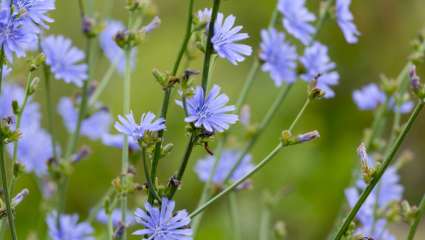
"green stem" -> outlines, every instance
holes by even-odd
[[[282,150],[284,146],[283,143],[279,143],[265,158],[250,171],[241,178],[233,183],[224,190],[219,193],[202,205],[195,210],[188,216],[192,218],[196,216],[202,212],[208,207],[215,202],[220,199],[224,196],[232,191],[238,186],[254,174],[260,170],[275,156]]]
[[[218,13],[220,5],[221,0],[214,0],[213,8],[212,9],[211,20],[209,24],[207,40],[203,66],[202,83],[202,87],[205,93],[207,92],[208,81],[209,77],[208,78],[209,73],[211,60],[211,56],[214,52],[213,47],[212,41],[211,41],[214,34],[214,27]]]
[[[419,205],[417,214],[409,229],[407,240],[413,240],[416,233],[417,227],[425,213],[425,194],[424,194]]]
[[[95,104],[100,96],[106,88],[110,81],[116,68],[117,67],[113,64],[111,64],[108,69],[107,71],[102,78],[99,84],[92,95],[89,100],[89,106],[91,106]]]
[[[2,182],[3,192],[4,196],[4,200],[6,204],[7,217],[9,224],[12,239],[15,240],[17,239],[16,229],[15,227],[14,216],[12,211],[8,186],[7,179],[5,163],[4,152],[4,144],[2,141],[0,144],[0,167]]]
[[[422,99],[416,106],[408,121],[391,148],[391,150],[385,157],[385,159],[382,165],[379,169],[374,177],[364,190],[356,203],[349,213],[345,220],[339,229],[334,239],[339,240],[343,237],[349,226],[359,210],[367,198],[379,181],[392,161],[401,145],[406,136],[413,124],[422,109],[424,104]]]
[[[303,106],[299,112],[298,113],[296,117],[291,124],[288,130],[291,131],[293,130],[303,114],[304,114],[305,111],[311,102],[311,100],[308,96]]]
[[[177,182],[180,182],[182,179],[186,169],[188,163],[194,146],[198,138],[198,137],[193,134],[192,134],[186,147],[185,153],[182,160],[178,171],[176,176]],[[178,188],[178,184],[171,184],[170,187],[170,191],[167,198],[172,199],[176,192]]]
[[[231,192],[228,197],[229,201],[230,214],[232,223],[233,239],[236,240],[241,240],[242,238],[241,233],[241,229],[240,222],[238,217],[240,216],[238,210],[238,206],[236,193],[232,192]]]
[[[259,240],[269,240],[270,238],[270,233],[271,229],[270,226],[270,211],[268,207],[267,206],[263,206],[262,213],[261,212],[260,227],[259,236]]]
[[[108,190],[98,203],[92,208],[90,212],[88,218],[87,216],[87,221],[88,223],[92,223],[95,219],[100,210],[103,206],[105,202],[106,199],[113,193],[114,189],[112,187],[108,189]]]
[[[150,195],[151,195],[160,202],[161,200],[157,192],[156,191],[155,185],[153,184],[149,175],[148,166],[148,161],[145,147],[142,147],[142,151],[143,165],[145,177],[148,184],[148,191]],[[152,204],[153,202],[154,201],[149,202]]]
[[[334,0],[325,0],[325,3],[324,1],[321,10],[320,8],[319,19],[316,25],[316,31],[313,35],[309,45],[314,42],[314,41],[317,37],[321,28],[323,27],[324,23],[329,15],[329,11],[334,3],[336,1]]]
[[[51,146],[53,154],[54,159],[58,159],[56,148],[55,136],[54,131],[55,127],[54,126],[53,114],[54,110],[51,93],[51,89],[50,72],[47,65],[45,63],[43,66],[45,85],[45,98],[47,109],[47,120],[48,130],[51,136]]]
[[[184,38],[178,53],[173,67],[172,74],[174,76],[176,75],[189,42],[192,35],[193,10],[194,6],[194,0],[189,0],[188,8],[188,12],[186,26],[186,30]],[[151,180],[154,184],[156,181],[157,173],[157,169],[159,161],[161,154],[161,148],[163,141],[164,130],[160,130],[157,136],[162,140],[155,145],[154,154],[151,171]],[[161,110],[161,118],[166,119],[168,110],[169,103],[172,91],[172,87],[168,87],[170,88],[165,89]],[[149,195],[149,199],[151,201],[153,196]]]

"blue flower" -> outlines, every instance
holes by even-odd
[[[46,63],[50,66],[51,70],[54,75],[56,79],[61,79],[68,83],[72,83],[79,87],[83,86],[83,81],[88,78],[87,71],[87,65],[80,62],[85,59],[85,54],[81,50],[77,48],[72,46],[71,40],[66,38],[62,36],[49,36],[42,40],[41,45],[42,50],[46,57]]]
[[[226,106],[229,100],[229,98],[224,94],[220,94],[220,87],[215,84],[210,92],[206,98],[202,88],[198,86],[195,91],[194,96],[187,100],[187,116],[184,121],[188,123],[193,123],[195,127],[199,128],[202,127],[209,132],[222,132],[227,129],[228,129],[230,124],[234,124],[238,120],[238,116],[234,114],[227,114],[235,109],[234,105]],[[177,104],[182,107],[182,102],[178,101]]]
[[[48,215],[46,220],[48,227],[49,237],[53,240],[92,240],[96,239],[92,235],[94,230],[89,223],[84,222],[78,223],[79,218],[77,214],[72,215],[68,215],[60,214],[59,225],[58,227],[57,220],[57,212],[53,212]]]
[[[53,19],[49,18],[46,14],[50,11],[55,9],[55,0],[12,0],[13,2],[14,10],[16,14],[22,17],[27,17],[33,21],[36,24],[48,30],[48,25],[45,23],[52,23]],[[8,9],[10,4],[10,0],[2,1]]]
[[[166,128],[165,124],[165,120],[162,118],[155,120],[155,115],[150,112],[146,113],[141,116],[140,124],[137,124],[135,120],[132,111],[124,117],[120,115],[118,117],[119,121],[115,122],[115,127],[120,133],[125,134],[132,138],[136,141],[142,140],[147,132],[155,132],[163,130]]]
[[[219,13],[216,20],[214,28],[214,34],[211,41],[215,50],[220,57],[226,59],[236,66],[238,62],[242,62],[245,58],[245,56],[248,56],[252,54],[252,48],[248,45],[237,43],[237,42],[248,38],[249,37],[247,33],[240,33],[242,26],[238,26],[234,27],[235,21],[235,16],[231,15],[224,19],[224,15],[221,13]]]
[[[0,80],[5,80],[7,76],[8,76],[11,71],[11,67],[10,69],[7,65],[3,65],[2,70],[2,75]]]
[[[224,181],[234,167],[238,160],[241,155],[241,151],[231,150],[225,150],[222,154],[218,164],[215,170],[215,174],[212,178],[212,182],[215,184],[220,185],[224,184]],[[215,156],[208,156],[198,161],[195,167],[195,171],[201,181],[206,182],[209,180],[210,176],[214,169],[215,161],[216,160]],[[247,154],[242,160],[234,172],[230,177],[230,181],[237,181],[250,171],[254,166],[251,161],[251,155]]]
[[[316,19],[314,14],[310,13],[305,6],[305,0],[280,0],[278,4],[278,8],[280,12],[284,15],[283,24],[287,31],[296,38],[301,41],[304,45],[308,45],[312,41],[312,37],[316,30],[310,23]]]
[[[358,37],[360,34],[356,26],[353,22],[354,19],[352,13],[351,13],[349,8],[351,3],[351,0],[337,0],[336,3],[336,14],[337,22],[344,35],[345,38],[348,43],[353,44],[358,42]]]
[[[99,37],[100,45],[104,53],[107,57],[111,63],[116,65],[118,71],[123,75],[125,68],[125,54],[122,48],[117,45],[114,38],[117,33],[126,29],[124,25],[120,21],[108,20],[105,28]],[[134,69],[135,63],[136,54],[137,54],[136,48],[132,48],[130,55],[131,60],[130,62],[132,70]]]
[[[99,107],[99,110],[85,117],[81,125],[81,134],[93,140],[101,139],[103,135],[108,133],[109,128],[112,122],[112,118],[109,112],[106,108]],[[74,102],[70,98],[64,97],[60,99],[57,109],[64,121],[65,126],[70,133],[75,131],[76,126],[78,118],[78,112],[74,105]]]
[[[113,210],[111,215],[112,219],[112,223],[116,228],[121,221],[121,209],[117,209],[119,208]],[[105,211],[104,209],[101,209],[96,216],[97,221],[104,224],[108,224],[108,216]],[[126,226],[130,226],[134,224],[135,222],[134,218],[129,212],[126,217],[127,217]]]
[[[367,85],[360,89],[353,92],[353,99],[359,109],[364,110],[372,110],[376,109],[380,105],[386,102],[387,98],[386,94],[380,89],[378,85],[372,83]],[[393,96],[388,101],[388,108],[396,112],[405,113],[409,113],[413,108],[415,104],[411,101],[405,101],[400,104],[400,107],[395,101]]]
[[[265,72],[269,72],[276,86],[281,86],[283,82],[292,83],[296,80],[296,72],[295,74],[297,55],[296,48],[285,41],[285,37],[283,33],[279,33],[276,29],[272,28],[273,29],[263,30],[261,32],[261,37],[262,37],[260,58],[264,63],[261,69]]]
[[[33,28],[33,25],[27,18],[10,15],[10,11],[8,9],[0,10],[0,47],[3,47],[6,57],[9,62],[13,62],[13,53],[19,58],[24,57],[29,49],[32,48],[37,41],[37,30]]]
[[[124,135],[120,134],[111,134],[107,133],[107,134],[102,135],[102,141],[104,145],[113,147],[117,148],[122,149],[124,141]],[[133,138],[129,138],[128,141],[129,146],[130,150],[135,151],[139,149],[139,145],[137,141],[136,142]]]
[[[135,216],[136,222],[144,226],[144,229],[135,231],[132,235],[139,235],[144,236],[145,234],[148,238],[143,239],[156,240],[192,240],[192,229],[190,228],[190,224],[191,220],[187,211],[185,210],[180,210],[174,214],[175,202],[164,197],[162,200],[161,208],[153,207],[150,203],[145,203],[145,211],[140,209],[136,209]]]
[[[211,19],[212,11],[212,9],[210,8],[206,8],[202,10],[200,10],[197,12],[197,16],[199,23],[209,23]]]
[[[304,56],[302,56],[300,60],[306,69],[306,73],[302,74],[301,77],[304,80],[308,82],[312,80],[319,74],[321,75],[317,81],[317,87],[325,92],[325,98],[331,98],[335,96],[334,92],[331,88],[331,86],[338,84],[339,78],[339,74],[335,70],[336,65],[331,60],[328,55],[328,48],[325,46],[317,42],[316,41],[313,45],[305,49]]]

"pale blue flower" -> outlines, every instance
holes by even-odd
[[[265,62],[262,66],[262,70],[265,72],[269,72],[276,86],[281,86],[283,82],[289,83],[293,83],[296,79],[296,72],[295,74],[297,57],[296,48],[285,41],[285,37],[284,33],[279,33],[276,29],[272,28],[270,29],[261,31],[261,38],[262,36],[260,59]]]
[[[224,150],[216,168],[214,176],[212,177],[212,181],[214,184],[221,185],[223,184],[225,179],[230,173],[230,172],[234,167],[242,153],[240,151],[232,150]],[[195,171],[201,181],[206,182],[208,181],[212,172],[213,172],[216,158],[215,156],[208,156],[198,161],[195,167]],[[229,180],[236,181],[240,179],[251,170],[252,170],[254,166],[251,161],[252,159],[251,155],[247,154],[242,160],[231,176]]]
[[[15,14],[21,17],[26,17],[32,20],[35,24],[40,26],[46,29],[48,29],[47,23],[52,23],[54,20],[47,16],[48,12],[55,9],[55,0],[12,0],[14,8]],[[8,8],[10,4],[10,0],[3,1],[4,5]]]
[[[81,135],[86,136],[92,140],[96,140],[102,138],[103,135],[108,133],[109,128],[112,122],[112,118],[108,110],[105,108],[100,107],[98,110],[88,116],[84,118],[81,124]],[[78,110],[75,106],[73,101],[70,98],[64,97],[60,99],[57,109],[63,119],[65,125],[67,129],[70,133],[74,132],[77,124],[78,118]]]
[[[102,135],[102,142],[107,146],[109,146],[117,148],[122,149],[124,141],[124,135],[120,134],[111,134],[107,133],[107,134]],[[129,138],[128,141],[128,145],[130,149],[130,150],[135,151],[139,149],[140,148],[138,142],[132,138]]]
[[[52,211],[47,217],[46,224],[47,222],[49,237],[53,240],[96,240],[93,236],[94,229],[92,227],[89,223],[85,222],[78,223],[79,218],[77,214],[69,215],[61,214],[59,220],[59,227],[57,221],[57,213]]]
[[[202,10],[199,10],[197,13],[198,22],[199,21],[201,23],[209,23],[211,19],[212,11],[212,9],[210,8],[206,8]]]
[[[316,30],[314,26],[310,23],[316,19],[314,15],[305,7],[305,0],[280,0],[278,4],[278,8],[280,12],[284,15],[283,24],[287,31],[296,38],[301,41],[304,45],[308,45],[312,41],[312,37]]]
[[[238,62],[242,62],[245,58],[245,56],[248,56],[252,54],[252,48],[248,45],[237,43],[242,40],[246,39],[249,37],[247,33],[240,33],[242,26],[234,26],[236,20],[235,16],[231,15],[225,18],[222,13],[218,13],[218,15],[214,27],[214,34],[211,41],[213,45],[214,49],[220,57],[226,59],[230,62],[236,66]]]
[[[161,19],[157,16],[155,16],[151,21],[151,22],[146,25],[142,28],[142,31],[145,33],[149,33],[156,29],[160,26],[161,22]]]
[[[11,71],[11,67],[10,69],[7,65],[3,65],[2,70],[2,75],[0,80],[5,80],[8,75],[9,75]]]
[[[166,198],[162,198],[161,208],[154,207],[146,201],[145,206],[145,210],[139,209],[136,210],[135,215],[136,222],[144,226],[144,229],[135,231],[133,235],[145,236],[144,240],[192,240],[192,235],[193,233],[190,224],[191,220],[187,211],[183,210],[173,213],[175,206],[175,202]]]
[[[49,36],[42,40],[41,45],[42,50],[46,57],[46,62],[50,67],[51,71],[54,75],[56,79],[60,79],[65,81],[67,83],[72,83],[79,87],[83,86],[83,81],[88,78],[87,65],[81,62],[86,58],[84,52],[77,48],[73,46],[71,40],[62,36]]]
[[[113,210],[112,209],[111,217],[113,226],[118,226],[121,221],[121,209],[117,208]],[[97,221],[104,224],[108,224],[108,216],[103,208],[102,208],[98,213],[96,216]],[[127,213],[126,218],[126,224],[125,224],[127,227],[133,225],[135,222],[134,215],[133,217],[131,213]]]
[[[8,61],[12,63],[14,54],[19,58],[24,57],[27,51],[31,49],[37,41],[37,29],[34,28],[32,23],[27,18],[14,15],[10,15],[10,11],[8,9],[0,10],[0,48],[3,47],[5,55]]]
[[[132,111],[124,117],[120,115],[118,117],[119,121],[115,122],[115,129],[119,131],[120,133],[125,134],[132,138],[136,141],[142,140],[147,132],[157,132],[165,129],[166,128],[165,124],[165,120],[163,118],[159,118],[155,120],[155,115],[150,112],[142,114],[140,124],[137,124],[135,120]]]
[[[234,114],[229,114],[228,112],[234,111],[235,107],[233,105],[227,106],[226,105],[230,99],[224,94],[220,94],[220,86],[214,85],[212,89],[206,97],[202,88],[198,86],[195,91],[194,96],[187,100],[187,116],[184,121],[188,123],[193,123],[195,127],[199,128],[202,127],[209,132],[222,132],[230,127],[228,126],[237,122],[238,116]],[[178,101],[177,104],[182,107],[182,102]]]
[[[338,84],[339,78],[339,74],[335,71],[336,65],[334,62],[332,62],[328,55],[328,48],[325,46],[317,42],[315,43],[305,49],[304,56],[302,56],[300,60],[306,69],[306,73],[302,74],[301,77],[304,80],[308,82],[314,79],[320,74],[320,76],[317,80],[317,87],[325,92],[325,98],[331,98],[335,96],[334,92],[330,87]]]
[[[351,0],[337,0],[336,3],[336,14],[337,22],[344,35],[345,38],[348,43],[353,44],[358,42],[358,36],[360,36],[360,33],[357,28],[353,21],[354,19],[352,13],[351,13],[349,8],[351,3]]]
[[[123,49],[117,45],[114,39],[117,33],[126,29],[122,22],[117,21],[113,20],[108,20],[106,26],[102,32],[99,37],[100,45],[104,53],[112,64],[116,65],[118,71],[123,75],[125,68],[125,54]],[[131,61],[130,62],[131,69],[134,69],[137,52],[135,47],[131,50],[130,57]]]

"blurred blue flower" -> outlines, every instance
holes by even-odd
[[[360,36],[360,33],[357,28],[353,21],[354,19],[352,13],[351,13],[349,8],[351,3],[351,0],[337,0],[336,3],[336,14],[337,22],[344,35],[345,38],[348,43],[353,44],[358,42],[358,36]]]
[[[371,83],[353,92],[353,99],[359,109],[364,110],[372,110],[376,109],[380,105],[386,102],[387,98],[386,94],[380,89],[378,85],[374,83]],[[396,112],[405,113],[409,113],[413,108],[415,104],[411,101],[405,101],[400,104],[400,107],[395,101],[393,96],[388,101],[388,108]]]
[[[328,55],[328,48],[325,46],[317,42],[315,42],[309,47],[305,49],[304,56],[302,56],[300,60],[306,69],[306,73],[302,74],[301,78],[306,81],[309,82],[314,79],[320,74],[320,76],[317,80],[317,87],[325,92],[325,98],[331,98],[335,96],[334,92],[331,88],[331,86],[338,84],[339,78],[339,74],[335,71],[336,63],[332,62]]]
[[[142,31],[145,33],[149,33],[156,29],[160,26],[161,22],[161,19],[157,16],[155,16],[151,21],[151,22],[146,25],[142,28]]]
[[[19,58],[24,57],[29,49],[32,48],[37,41],[37,29],[34,28],[32,23],[28,19],[28,18],[11,15],[9,9],[2,9],[0,12],[0,48],[2,47],[4,51],[6,57],[9,62],[13,62],[13,53]]]
[[[72,83],[79,87],[83,86],[83,81],[88,78],[87,71],[87,65],[80,62],[85,59],[85,54],[79,49],[73,46],[71,40],[62,36],[49,36],[42,40],[41,45],[42,50],[46,57],[46,63],[51,67],[51,71],[54,75],[56,79],[61,79],[68,83]]]
[[[211,41],[215,50],[220,57],[226,59],[236,66],[238,62],[242,62],[245,58],[245,56],[248,56],[252,54],[252,48],[248,45],[237,43],[236,42],[246,39],[249,37],[247,33],[240,33],[242,26],[234,26],[235,22],[235,16],[231,15],[224,19],[224,15],[222,13],[218,13],[214,28],[214,34]]]
[[[185,210],[180,210],[174,214],[175,202],[164,197],[162,200],[161,208],[154,207],[148,203],[145,203],[145,211],[140,209],[136,209],[135,216],[136,222],[144,226],[144,229],[135,231],[132,235],[147,235],[148,238],[143,239],[156,240],[192,240],[192,229],[190,228],[190,224],[191,220],[187,211]]]
[[[112,64],[116,65],[117,69],[119,73],[123,74],[125,69],[125,54],[122,48],[117,45],[114,38],[117,33],[126,29],[122,22],[111,20],[106,22],[106,26],[102,32],[99,37],[100,45],[104,53],[111,63]],[[136,52],[136,48],[132,48],[130,55],[131,60],[130,62],[132,70],[134,69],[137,51]]]
[[[109,128],[112,122],[112,118],[109,112],[106,108],[101,108],[83,119],[81,126],[81,135],[86,136],[92,140],[96,140],[102,138],[103,135],[108,133]],[[67,129],[70,133],[75,131],[76,126],[78,118],[78,111],[75,107],[74,102],[70,98],[64,97],[60,99],[58,105],[57,110],[61,116]]]
[[[198,22],[199,21],[201,23],[209,23],[211,19],[212,11],[212,9],[210,8],[206,8],[202,10],[199,10],[197,13]]]
[[[284,15],[283,24],[287,31],[296,38],[301,41],[304,45],[308,45],[312,41],[312,37],[316,30],[310,22],[314,21],[316,19],[314,15],[305,7],[305,0],[280,0],[278,4],[278,8],[280,12]]]
[[[102,141],[104,145],[113,147],[117,148],[122,149],[124,141],[124,135],[120,134],[112,134],[108,133],[103,135],[102,136]],[[129,138],[128,141],[129,146],[130,150],[135,151],[139,149],[139,145],[137,141],[136,142],[133,138]]]
[[[296,63],[297,57],[296,48],[285,41],[285,37],[284,33],[279,33],[276,29],[272,28],[270,29],[261,31],[261,37],[262,37],[260,58],[264,63],[261,69],[265,72],[269,72],[276,86],[281,86],[283,82],[289,83],[293,83],[296,79]]]
[[[155,120],[155,115],[150,112],[142,114],[140,124],[137,124],[135,120],[132,112],[124,116],[118,115],[119,121],[115,122],[115,129],[119,131],[120,133],[125,134],[137,141],[142,140],[146,132],[155,132],[166,129],[165,123],[165,119],[161,118]]]
[[[119,208],[113,210],[111,215],[112,219],[112,223],[114,227],[118,226],[118,225],[121,221],[121,209],[117,209]],[[105,211],[104,209],[101,209],[96,216],[97,221],[104,224],[108,224],[108,216]],[[135,222],[134,215],[133,217],[131,213],[128,213],[126,216],[127,220],[126,222],[126,226],[130,226],[134,224]]]
[[[48,30],[48,25],[45,23],[52,23],[54,20],[48,17],[47,14],[50,11],[55,9],[55,0],[12,0],[14,8],[15,13],[21,17],[25,17],[31,19],[35,24],[40,26]],[[10,4],[10,0],[4,0],[3,3],[5,8],[9,8]]]
[[[228,129],[230,124],[234,124],[238,120],[238,116],[234,114],[229,114],[227,113],[236,109],[233,105],[227,106],[226,105],[230,99],[224,94],[220,94],[220,86],[214,85],[209,94],[206,97],[202,88],[198,86],[195,91],[194,96],[187,100],[187,116],[184,121],[188,123],[193,123],[195,127],[199,128],[202,127],[209,132],[222,132],[227,129]],[[177,104],[183,108],[182,102],[178,101],[177,100]]]
[[[241,154],[241,151],[231,150],[225,150],[222,154],[217,166],[216,165],[215,173],[212,179],[212,182],[217,185],[221,185],[224,184],[224,181],[234,167],[238,160]],[[213,172],[216,158],[215,156],[208,156],[198,161],[195,167],[195,171],[201,181],[206,182],[208,181],[211,173]],[[241,178],[251,170],[252,170],[254,166],[251,161],[252,157],[248,153],[242,160],[230,178],[231,181],[235,181]]]
[[[11,67],[10,69],[7,65],[3,65],[2,70],[2,75],[0,80],[5,80],[7,76],[8,76],[11,71]]]
[[[92,235],[94,230],[89,223],[84,222],[78,223],[79,218],[77,214],[71,215],[60,214],[59,225],[58,227],[57,220],[57,212],[53,212],[48,215],[46,220],[48,227],[49,237],[53,240],[92,240],[96,239]]]

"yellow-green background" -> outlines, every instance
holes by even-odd
[[[319,141],[289,148],[281,153],[263,170],[253,177],[254,189],[238,193],[243,239],[258,239],[262,195],[265,190],[275,192],[285,187],[291,189],[273,210],[273,220],[282,219],[287,223],[290,239],[323,239],[330,230],[341,204],[345,201],[343,191],[349,182],[352,171],[358,166],[355,150],[361,140],[363,129],[371,124],[372,113],[358,111],[351,99],[351,91],[369,82],[378,81],[380,72],[394,78],[404,65],[411,48],[410,43],[420,29],[425,27],[425,2],[421,0],[388,0],[366,1],[353,0],[352,8],[357,26],[362,33],[359,44],[350,45],[345,42],[335,22],[328,19],[318,38],[329,47],[329,54],[336,63],[341,77],[340,83],[336,88],[336,98],[316,102],[308,109],[295,131],[300,132],[318,129],[322,136]],[[150,34],[138,51],[137,71],[133,74],[131,107],[137,115],[147,111],[159,112],[162,93],[151,74],[152,69],[170,70],[184,33],[187,0],[156,0],[158,14],[162,20],[161,27]],[[88,211],[103,194],[113,178],[119,174],[120,164],[120,150],[107,148],[98,142],[91,142],[84,138],[83,143],[92,146],[93,153],[76,167],[69,186],[67,212],[87,216]],[[424,138],[425,116],[421,115],[402,147],[411,149],[416,155],[415,160],[404,167],[401,173],[401,181],[405,186],[405,197],[414,203],[418,202],[425,189],[423,172],[425,159]],[[254,47],[258,46],[260,29],[266,27],[275,4],[275,0],[223,0],[221,12],[237,15],[237,21],[251,37],[247,42]],[[256,163],[277,144],[281,130],[288,126],[303,103],[305,96],[305,84],[299,83],[294,89],[252,152]],[[168,157],[160,162],[160,177],[164,183],[174,172],[180,160],[186,140],[182,111],[171,102],[167,127],[166,140],[175,143],[175,149]],[[57,10],[52,13],[55,21],[48,33],[62,34],[72,39],[77,46],[84,49],[84,39],[80,32],[77,0],[57,0]],[[32,193],[17,209],[18,231],[21,239],[25,239],[29,232],[38,228],[42,222],[38,206],[43,200],[38,192],[32,176],[21,178],[19,188],[29,187]],[[232,227],[229,219],[227,202],[224,198],[206,212],[198,240],[231,239]],[[251,57],[238,66],[234,66],[223,60],[218,60],[212,80],[221,85],[234,104],[253,58]],[[248,102],[252,108],[253,121],[260,121],[278,92],[267,74],[260,73],[248,97]],[[194,152],[183,185],[176,198],[178,208],[194,209],[198,200],[202,186],[192,171],[194,162],[205,153],[198,147]],[[122,79],[116,74],[101,99],[111,110],[114,117],[121,113]],[[64,95],[73,95],[77,89],[55,80],[53,86],[55,100]],[[127,20],[124,8],[126,0],[114,1],[113,18]],[[98,59],[94,77],[97,81],[107,69],[108,61]],[[60,143],[65,144],[67,136],[60,118],[56,116],[56,132],[60,132]],[[195,0],[198,10],[213,1]],[[102,11],[105,0],[98,0],[95,5],[96,11]],[[318,1],[309,1],[310,9],[317,13]],[[44,89],[40,88],[37,99],[43,102]],[[425,63],[418,66],[421,73],[425,73]],[[396,227],[395,232],[403,232],[403,225]],[[235,141],[234,146],[241,146],[243,142]],[[140,167],[137,180],[142,180]],[[200,69],[197,61],[192,67]],[[36,143],[42,148],[45,143]]]

